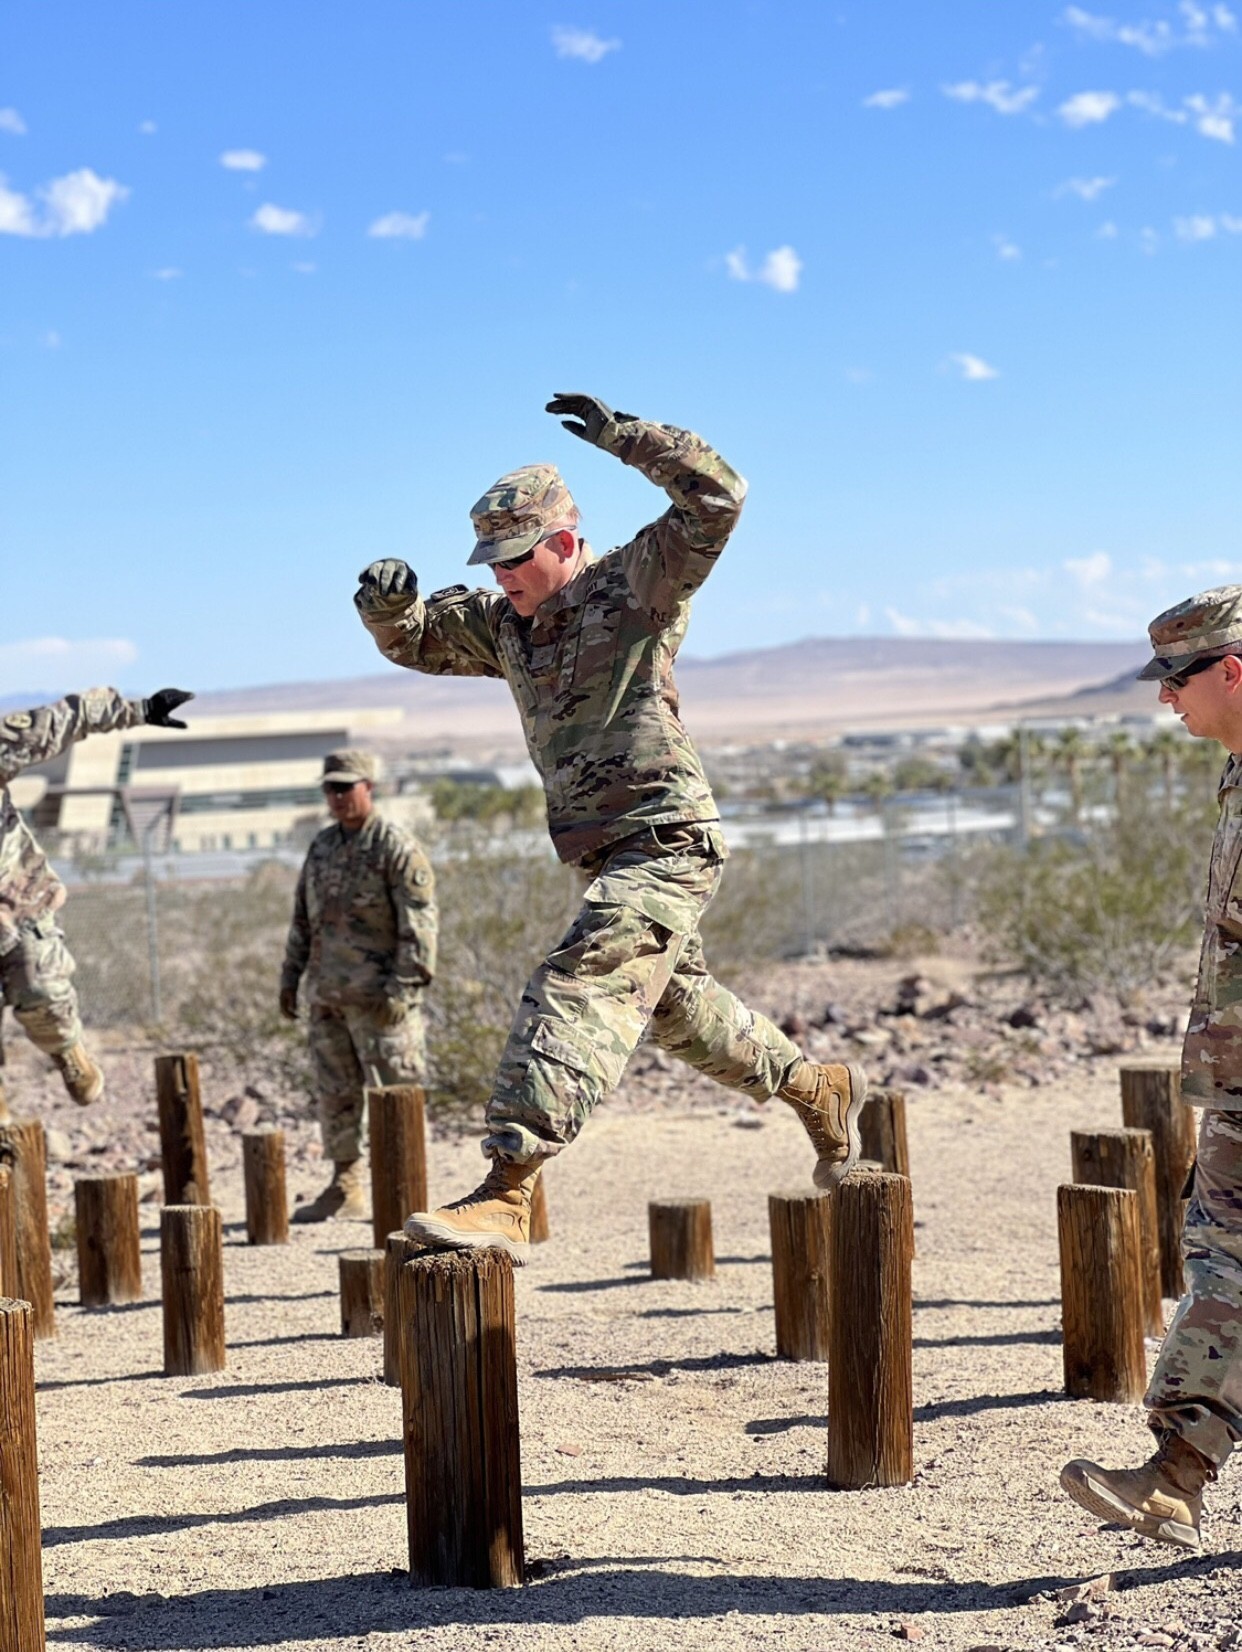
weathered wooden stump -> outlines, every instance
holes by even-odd
[[[842,1181],[833,1195],[830,1294],[839,1311],[832,1313],[830,1326],[827,1474],[830,1484],[848,1489],[906,1484],[913,1478],[912,1307],[913,1203],[910,1179],[898,1175],[853,1172]]]
[[[506,1254],[493,1250],[424,1252],[400,1267],[398,1290],[410,1580],[413,1585],[482,1588],[520,1585],[524,1580],[519,1423],[514,1341],[513,1265]]]
[[[406,1260],[423,1253],[423,1248],[418,1241],[408,1238],[403,1231],[396,1231],[386,1235],[383,1283],[383,1381],[390,1386],[400,1386],[401,1380],[400,1360],[401,1356],[398,1304],[397,1298],[400,1270]]]
[[[401,1228],[410,1213],[427,1210],[427,1182],[424,1107],[424,1092],[420,1086],[411,1084],[369,1088],[367,1096],[372,1192],[373,1235],[375,1248],[383,1248],[390,1233]]]
[[[11,1119],[0,1124],[0,1162],[7,1162],[12,1170],[16,1260],[18,1280],[17,1297],[30,1303],[34,1313],[33,1332],[36,1341],[56,1336],[50,1240],[46,1196],[46,1141],[44,1128],[40,1121]]]
[[[76,1179],[74,1187],[76,1235],[79,1276],[79,1300],[82,1307],[97,1307],[140,1300],[143,1293],[140,1246],[138,1177],[133,1173],[124,1172]]]
[[[182,1205],[163,1207],[160,1226],[165,1375],[174,1376],[194,1375],[221,1370],[226,1366],[221,1215],[215,1207]]]
[[[284,1131],[270,1128],[242,1134],[243,1166],[248,1244],[254,1245],[274,1245],[288,1243],[289,1231]]]
[[[376,1335],[383,1331],[385,1252],[374,1249],[356,1249],[342,1252],[338,1260],[340,1293],[341,1330],[344,1337],[359,1337]]]
[[[828,1195],[795,1194],[768,1196],[772,1259],[777,1357],[802,1361],[825,1361],[829,1358],[831,1234],[832,1200]]]
[[[869,1093],[862,1109],[859,1120],[863,1159],[878,1162],[885,1171],[909,1177],[910,1172],[906,1122],[906,1099],[904,1093],[888,1089],[876,1089]]]
[[[714,1278],[715,1270],[710,1201],[682,1199],[652,1202],[648,1206],[651,1278],[702,1281]]]
[[[42,1574],[35,1398],[33,1309],[27,1302],[0,1298],[0,1645],[4,1652],[46,1652]]]
[[[1120,1076],[1123,1122],[1128,1127],[1150,1130],[1153,1142],[1160,1241],[1162,1290],[1165,1297],[1178,1299],[1184,1292],[1181,1240],[1184,1212],[1183,1190],[1196,1154],[1196,1123],[1194,1110],[1180,1099],[1180,1069],[1166,1064],[1147,1063],[1121,1067]]]
[[[531,1207],[530,1240],[532,1244],[547,1242],[550,1237],[550,1232],[545,1187],[545,1174],[541,1171],[534,1184]]]
[[[1063,1185],[1058,1188],[1058,1205],[1065,1388],[1070,1395],[1120,1403],[1141,1400],[1146,1384],[1143,1335],[1144,1318],[1142,1281],[1140,1271],[1141,1241],[1138,1193],[1109,1187]]]
[[[19,1299],[19,1277],[16,1240],[16,1189],[13,1169],[9,1163],[0,1163],[0,1297]]]
[[[203,1124],[198,1059],[194,1053],[175,1053],[155,1058],[155,1069],[165,1205],[207,1206],[210,1202],[209,1176]]]
[[[1139,1129],[1120,1129],[1111,1131],[1071,1133],[1073,1179],[1076,1184],[1127,1188],[1137,1194],[1141,1248],[1140,1267],[1143,1289],[1144,1323],[1148,1335],[1160,1336],[1164,1330],[1161,1278],[1159,1224],[1157,1205],[1154,1154],[1151,1132]]]

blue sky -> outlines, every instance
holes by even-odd
[[[357,569],[379,555],[405,555],[428,590],[465,578],[470,503],[497,474],[533,459],[561,462],[597,550],[626,538],[661,505],[648,483],[567,437],[541,407],[554,390],[591,389],[619,407],[700,430],[751,480],[744,523],[697,605],[686,651],[701,655],[828,634],[1137,638],[1153,612],[1195,589],[1242,577],[1237,414],[1242,338],[1242,7],[1141,0],[1117,10],[1009,0],[881,0],[816,6],[719,0],[490,3],[64,0],[0,13],[0,540],[5,575],[0,692],[172,681],[204,688],[382,670],[349,605]]]

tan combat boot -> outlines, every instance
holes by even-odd
[[[1061,1471],[1060,1485],[1077,1504],[1107,1523],[1123,1524],[1145,1536],[1188,1549],[1199,1550],[1202,1489],[1207,1481],[1216,1477],[1213,1465],[1177,1434],[1167,1435],[1152,1458],[1137,1469],[1108,1470],[1082,1458],[1072,1461]]]
[[[78,1041],[69,1050],[55,1054],[51,1058],[61,1073],[65,1087],[74,1101],[81,1105],[89,1105],[96,1102],[103,1096],[105,1085],[103,1072],[92,1058],[82,1042]]]
[[[505,1250],[519,1266],[529,1260],[531,1201],[541,1163],[521,1163],[496,1157],[482,1185],[466,1197],[431,1213],[414,1213],[405,1222],[405,1234],[428,1245],[470,1249],[493,1248]]]
[[[861,1065],[816,1064],[802,1060],[778,1093],[797,1113],[818,1155],[812,1179],[816,1188],[831,1189],[855,1166],[861,1151],[858,1120],[867,1092],[867,1081]]]
[[[298,1208],[290,1219],[297,1223],[318,1223],[334,1218],[359,1218],[367,1215],[364,1191],[364,1173],[361,1159],[334,1162],[332,1178],[328,1185],[313,1201]]]

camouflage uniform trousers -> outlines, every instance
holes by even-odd
[[[77,997],[71,978],[76,967],[58,923],[50,914],[17,927],[15,944],[0,955],[0,993],[38,1049],[51,1056],[62,1054],[83,1038]]]
[[[362,1007],[312,1004],[309,1014],[309,1045],[316,1116],[319,1122],[325,1156],[332,1161],[352,1161],[362,1156],[366,1133],[365,1088],[391,1084],[424,1083],[427,1069],[424,1023],[420,1004],[411,1005],[404,1020],[394,1026],[380,1026],[371,1011]]]
[[[653,827],[604,853],[577,918],[528,983],[505,1048],[486,1113],[485,1153],[522,1161],[554,1155],[574,1139],[596,1105],[617,1085],[631,1053],[647,1029],[658,1046],[725,1085],[765,1101],[782,1086],[801,1054],[773,1023],[749,1009],[708,974],[697,926],[717,887],[723,870],[723,842],[714,826]]]
[[[1182,1243],[1188,1286],[1169,1326],[1145,1399],[1151,1427],[1159,1433],[1173,1430],[1220,1468],[1242,1436],[1242,1112],[1205,1109],[1201,1123],[1193,1192],[1186,1214]]]

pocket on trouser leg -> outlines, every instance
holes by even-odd
[[[627,1041],[600,1024],[584,1025],[546,1017],[536,1017],[519,1034],[512,1035],[504,1053],[486,1115],[489,1128],[488,1147],[514,1157],[529,1157],[532,1151],[556,1151],[574,1139],[596,1105],[619,1081],[630,1052]]]

